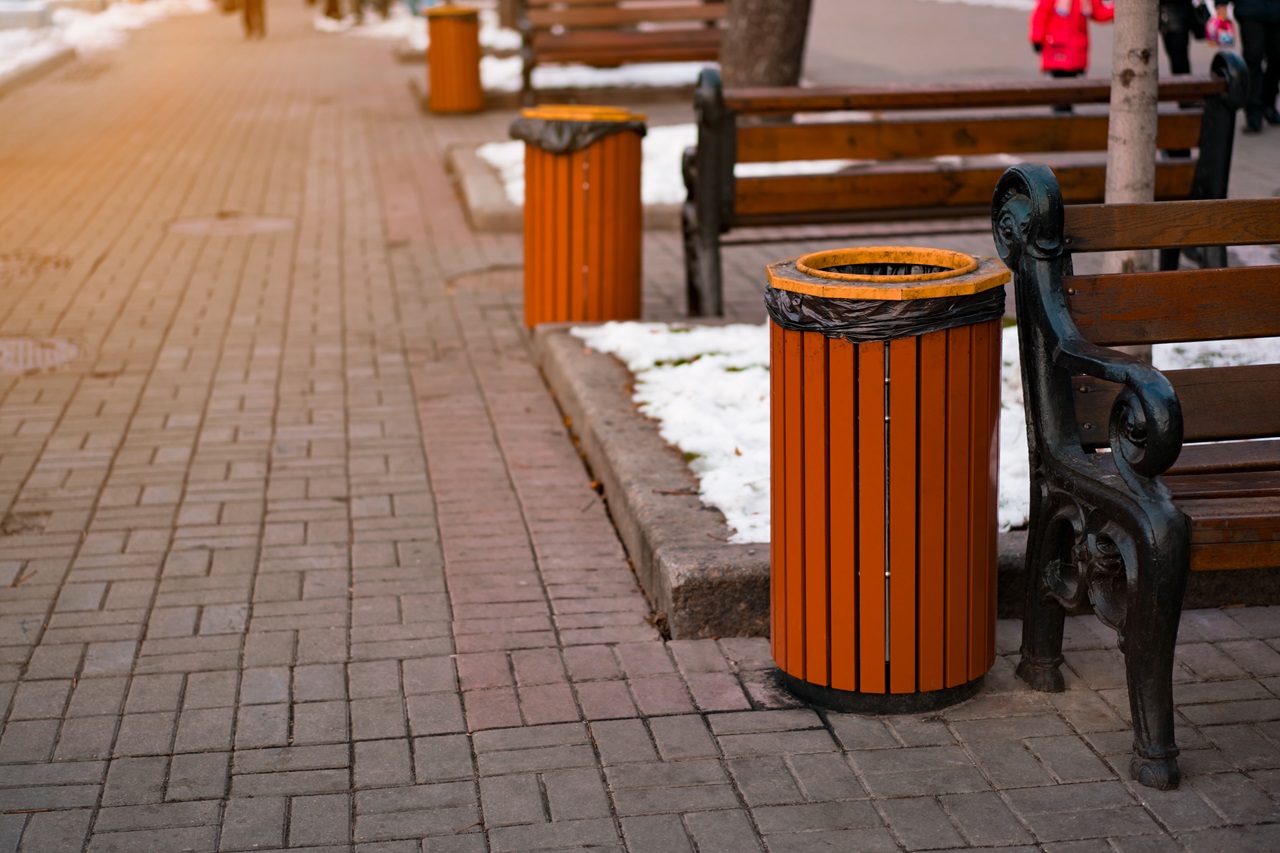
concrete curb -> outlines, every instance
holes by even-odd
[[[51,72],[68,64],[77,58],[77,54],[74,48],[69,47],[64,48],[40,61],[0,76],[0,98],[40,78]]]
[[[696,494],[696,481],[679,453],[660,438],[655,423],[639,413],[632,401],[632,376],[614,357],[589,350],[569,332],[570,324],[546,324],[534,330],[535,356],[597,480],[601,483],[613,521],[633,563],[638,578],[655,611],[663,616],[673,639],[768,635],[769,602],[769,546],[729,544],[729,531],[721,513],[702,505]],[[1184,600],[1184,609],[1280,603],[1280,567],[1271,569],[1192,572]],[[1020,618],[1025,597],[1024,562],[1028,535],[1025,530],[999,533],[997,560],[997,615],[1001,618]]]
[[[476,154],[476,145],[458,144],[449,148],[446,154],[446,167],[458,180],[461,195],[473,229],[489,232],[520,233],[523,227],[523,209],[508,198],[498,172]],[[644,208],[644,226],[646,230],[673,230],[680,228],[680,205],[651,205]]]
[[[537,359],[597,480],[602,484],[611,515],[654,610],[664,616],[673,639],[721,636],[760,636],[768,634],[769,545],[728,544],[729,531],[720,512],[702,505],[696,494],[696,482],[679,453],[660,439],[655,424],[639,413],[631,400],[631,375],[616,358],[587,350],[564,323],[538,326],[533,339]],[[1021,571],[1026,532],[1016,531],[999,536],[999,614],[1003,617],[1020,613],[1022,597]]]

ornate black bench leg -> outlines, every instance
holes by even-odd
[[[1047,500],[1036,500],[1036,492],[1041,491],[1040,483],[1032,482],[1033,507],[1025,568],[1027,589],[1023,617],[1023,635],[1020,661],[1016,668],[1016,675],[1034,689],[1043,692],[1063,692],[1065,683],[1061,670],[1065,607],[1055,596],[1047,582],[1047,573],[1058,556],[1069,551],[1072,538],[1071,525],[1054,524],[1047,526],[1039,521],[1039,516],[1048,514]]]
[[[1172,544],[1139,549],[1137,580],[1130,592],[1123,634],[1123,647],[1134,734],[1134,753],[1130,765],[1130,776],[1145,786],[1160,789],[1176,789],[1180,780],[1175,739],[1172,682],[1175,648],[1182,603],[1189,572],[1186,533],[1174,530]]]
[[[700,265],[697,231],[697,210],[694,202],[688,201],[682,207],[681,222],[685,264],[686,284],[687,314],[692,317],[702,316],[704,311],[702,303],[702,286],[699,275]]]

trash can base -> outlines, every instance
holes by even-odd
[[[810,703],[833,711],[864,714],[906,714],[925,713],[954,705],[973,697],[981,687],[985,676],[981,676],[957,686],[940,690],[899,694],[883,693],[869,693],[832,688],[807,682],[778,669],[779,682],[796,696]]]

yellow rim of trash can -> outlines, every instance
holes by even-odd
[[[523,109],[520,114],[525,118],[552,121],[613,122],[646,121],[646,115],[632,112],[624,108],[607,106],[587,105],[546,105]]]
[[[998,259],[973,256],[958,252],[920,247],[881,246],[826,250],[767,265],[769,284],[776,289],[830,298],[894,301],[973,295],[1007,283],[1010,279],[1010,271]],[[875,275],[834,272],[829,268],[853,264],[881,264],[885,263],[945,267],[940,272],[905,275]]]
[[[472,7],[452,5],[446,5],[444,6],[434,6],[427,9],[425,13],[428,18],[438,17],[461,16],[478,16],[478,9]]]

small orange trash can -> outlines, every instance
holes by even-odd
[[[802,698],[838,710],[877,713],[916,713],[953,704],[975,694],[995,655],[997,451],[1004,286],[1010,274],[998,260],[933,249],[874,247],[819,252],[769,265],[765,300],[771,320],[771,649],[785,685]]]
[[[428,32],[427,68],[428,72],[428,107],[434,113],[456,113],[481,111],[485,105],[480,76],[479,16],[476,8],[453,5],[443,5],[427,8]]]
[[[619,108],[591,106],[547,106],[525,109],[511,127],[511,135],[526,142],[524,220],[524,315],[527,328],[546,322],[591,322],[637,319],[641,316],[641,244],[643,221],[641,190],[641,140],[646,131],[644,116]]]

